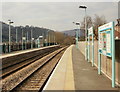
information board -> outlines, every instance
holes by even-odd
[[[88,35],[93,35],[93,27],[92,27],[88,29]]]
[[[98,56],[98,74],[101,74],[101,54],[103,54],[104,55],[112,58],[112,87],[115,87],[115,46],[114,31],[114,25],[115,27],[114,22],[111,22],[106,24],[102,26],[101,25],[98,29],[99,37],[99,43],[98,41],[99,45],[98,50],[99,51]]]
[[[111,51],[112,47],[111,43],[112,39],[111,40],[112,36],[112,33],[111,35],[112,29],[112,22],[109,23],[99,27],[98,29],[99,31],[99,52],[104,55],[110,57],[111,57],[112,53],[111,55],[112,51],[111,53],[112,49]]]
[[[88,30],[88,63],[90,60],[90,55],[92,59],[92,66],[94,66],[94,38],[93,27],[90,27]],[[92,46],[90,46],[90,38],[92,38]],[[90,49],[92,49],[92,52],[90,52]],[[90,48],[91,47],[93,48]]]

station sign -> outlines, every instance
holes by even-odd
[[[34,40],[34,38],[31,39]]]
[[[23,40],[26,40],[26,37],[22,37]]]
[[[39,38],[43,38],[43,36],[39,36]]]
[[[92,27],[88,29],[88,35],[92,35],[93,33],[93,27]]]

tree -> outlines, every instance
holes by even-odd
[[[58,44],[63,45],[70,45],[75,43],[75,39],[74,41],[75,38],[71,36],[65,35],[64,33],[60,32],[55,32],[55,40]]]
[[[94,32],[96,41],[97,39],[98,41],[98,27],[102,25],[107,23],[106,18],[105,20],[105,16],[98,16],[96,13],[95,16],[93,20],[94,29],[95,31]]]
[[[86,16],[87,28],[91,27],[93,23],[92,21],[92,17],[90,16]],[[81,29],[85,29],[85,16],[84,19],[81,24]]]
[[[98,27],[102,25],[107,23],[107,22],[104,15],[100,16],[96,14],[95,14],[93,19],[91,16],[86,16],[87,28],[87,29],[91,27],[92,26],[94,26],[94,31],[95,29],[94,33],[95,35],[95,39],[98,40]],[[84,19],[81,24],[81,29],[85,29],[85,16]]]
[[[92,18],[91,16],[86,16],[86,20],[87,26],[86,24],[87,28],[89,28],[93,25]],[[85,31],[85,16],[84,19],[81,23],[81,30],[83,31]],[[84,38],[86,37],[82,37],[82,39],[80,38],[82,40],[86,39]],[[88,35],[88,30],[87,33]],[[86,32],[84,32],[84,33],[85,33]]]

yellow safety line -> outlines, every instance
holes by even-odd
[[[64,90],[75,90],[74,81],[73,69],[72,60],[72,49],[73,45],[69,47],[71,48],[67,51],[69,51],[69,53],[67,61],[66,59],[67,63],[66,75],[65,79]]]

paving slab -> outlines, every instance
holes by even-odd
[[[48,91],[47,90],[51,91],[49,90],[56,90],[56,92],[60,92],[57,90],[62,90],[60,91],[67,90],[75,90],[74,85],[74,77],[73,72],[72,57],[72,47],[74,46],[69,46],[71,47],[68,47],[66,51],[64,53],[56,67],[50,77],[43,90],[45,90],[44,92]]]
[[[115,92],[119,89],[117,88],[112,88],[111,85],[111,80],[110,80],[104,75],[103,74],[99,75],[98,76],[97,69],[96,67],[92,67],[91,63],[87,63],[89,62],[85,61],[85,59],[84,55],[79,51],[81,50],[78,50],[74,45],[72,51],[72,56],[73,68],[74,76],[75,90],[96,90],[95,92],[98,90],[109,90],[108,92]],[[105,91],[101,91],[103,92]]]

